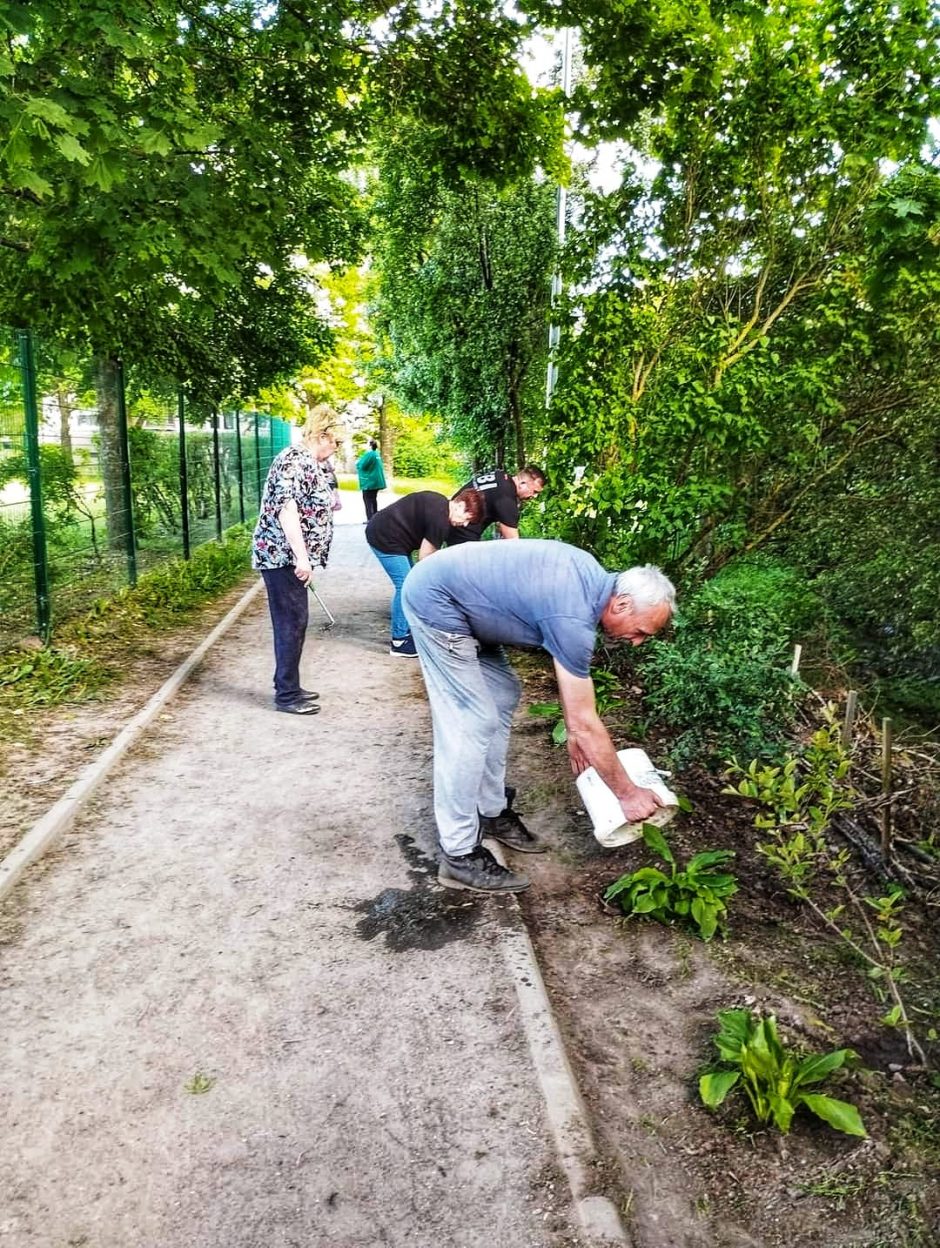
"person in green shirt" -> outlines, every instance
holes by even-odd
[[[378,443],[371,438],[368,448],[358,459],[356,465],[359,487],[364,499],[366,523],[375,515],[378,509],[377,492],[387,487],[381,458],[378,451]]]

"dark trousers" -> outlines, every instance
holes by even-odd
[[[375,515],[378,509],[377,499],[378,489],[363,489],[362,493],[365,506],[365,512],[367,521]]]
[[[296,577],[293,565],[275,569],[262,569],[261,573],[266,588],[273,629],[275,664],[274,683],[276,704],[281,705],[290,704],[300,697],[300,663],[309,615],[309,599],[307,587]]]

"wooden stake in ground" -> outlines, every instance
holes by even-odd
[[[791,673],[794,677],[798,674],[801,658],[802,646],[798,642],[794,647],[794,651],[790,669]]]
[[[857,710],[858,694],[856,690],[850,690],[847,697],[844,721],[841,736],[841,745],[846,751],[850,748],[853,728]]]
[[[882,812],[882,831],[881,846],[883,857],[887,861],[891,850],[892,830],[891,792],[892,786],[892,748],[893,732],[892,719],[885,717],[882,721],[882,789],[884,801]]]

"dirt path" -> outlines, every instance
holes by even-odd
[[[330,632],[314,617],[305,658],[305,683],[321,692],[323,712],[310,720],[276,715],[269,710],[270,640],[263,599],[242,618],[167,712],[111,776],[63,844],[28,875],[5,906],[0,954],[3,1019],[0,1090],[5,1119],[0,1167],[0,1244],[18,1248],[252,1248],[388,1245],[547,1248],[579,1246],[507,971],[494,946],[499,924],[517,921],[506,900],[476,899],[432,887],[429,723],[417,664],[386,658],[388,595],[384,576],[348,515],[320,590],[338,619]]]

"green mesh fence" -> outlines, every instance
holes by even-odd
[[[22,380],[16,336],[10,331],[0,330],[0,640],[34,631],[36,616],[36,594],[33,551],[33,535],[30,512],[30,495],[28,482]]]
[[[233,405],[215,413],[188,407],[179,394],[114,361],[95,361],[79,352],[54,351],[34,343],[24,359],[24,334],[0,329],[0,649],[36,632],[46,636],[59,622],[87,610],[94,601],[133,581],[138,573],[219,537],[227,528],[255,517],[265,476],[274,456],[291,442],[291,425],[277,418]]]

